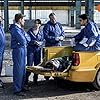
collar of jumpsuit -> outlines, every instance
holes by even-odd
[[[23,28],[18,24],[16,23],[14,24],[20,28]]]

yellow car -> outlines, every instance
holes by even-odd
[[[44,55],[43,62],[37,66],[29,66],[28,65],[27,70],[32,72],[35,73],[43,75],[47,78],[51,76],[54,77],[56,77],[63,78],[63,79],[75,82],[89,82],[93,83],[93,85],[96,89],[100,90],[100,54],[99,50],[98,52],[74,52],[72,47],[67,47],[61,46],[63,47],[48,47],[44,48]],[[53,58],[58,57],[62,57],[66,55],[71,55],[73,59],[72,61],[72,65],[69,71],[65,71],[61,72],[55,71],[41,67],[42,66],[46,63],[45,62]]]

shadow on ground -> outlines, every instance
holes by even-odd
[[[29,90],[31,91],[26,92],[27,95],[23,97],[19,96],[17,96],[13,95],[12,83],[11,82],[5,83],[5,87],[4,89],[0,89],[0,100],[15,100],[24,99],[39,98],[45,98],[57,96],[70,95],[68,94],[82,93],[89,92],[93,91],[93,88],[90,87],[92,87],[91,84],[85,83],[73,83],[68,81],[58,80],[60,81],[54,80],[48,80],[50,81],[43,80],[45,81],[40,81],[39,80],[38,85],[34,85],[31,81],[30,83],[30,85],[29,83],[31,89]]]

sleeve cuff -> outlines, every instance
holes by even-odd
[[[88,47],[88,44],[84,43],[83,45],[86,47]]]

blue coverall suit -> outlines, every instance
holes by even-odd
[[[32,40],[28,43],[27,52],[27,66],[32,66],[34,62],[34,64],[35,66],[39,64],[41,61],[41,49],[44,43],[44,35],[42,30],[38,30],[40,31],[36,34],[38,35],[35,35],[32,28],[28,30],[30,31],[26,32],[30,35],[31,39]],[[26,85],[28,82],[28,78],[31,73],[32,72],[26,72]],[[33,77],[35,84],[37,82],[38,76],[37,74],[34,74],[34,79]],[[39,42],[40,42],[37,46],[36,41]]]
[[[13,65],[13,81],[14,89],[14,93],[22,91],[22,90],[24,87],[25,83],[26,69],[26,60],[27,50],[26,45],[27,47],[27,41],[30,41],[30,38],[24,30],[20,27],[17,26],[19,25],[13,24],[12,24],[10,28],[11,38],[11,45],[12,51]]]
[[[54,25],[51,21],[48,21],[45,25],[43,29],[44,37],[46,42],[45,45],[46,47],[53,46],[61,46],[61,40],[56,40],[57,37],[62,37],[60,36],[64,37],[64,31],[60,23],[58,22],[57,21]]]
[[[76,44],[76,46],[74,46],[74,50],[77,51],[95,51],[100,50],[100,31],[97,25],[96,24],[96,23],[89,21],[87,24],[81,31],[78,35],[74,36]]]
[[[1,77],[2,65],[3,61],[3,57],[5,46],[5,35],[2,25],[0,23],[0,75]]]

